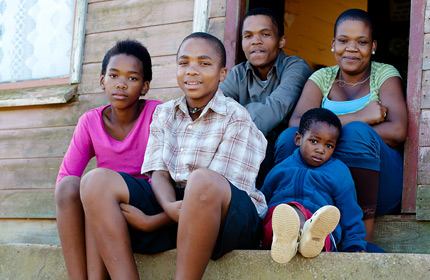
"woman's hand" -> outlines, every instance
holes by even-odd
[[[182,205],[182,200],[179,200],[165,205],[164,209],[166,213],[170,218],[176,222],[178,222]]]
[[[368,125],[372,125],[384,122],[388,109],[381,104],[380,102],[375,101],[370,103],[365,107],[364,108],[357,112],[357,121],[361,121],[367,123]]]

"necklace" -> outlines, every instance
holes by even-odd
[[[344,88],[342,87],[349,86],[354,87],[360,84],[363,84],[365,82],[370,78],[370,73],[369,76],[367,78],[362,81],[354,83],[349,83],[342,79],[341,78],[341,72],[339,73],[340,79],[337,79],[333,82],[337,83],[335,82],[339,83],[339,87]]]
[[[191,114],[198,113],[196,112],[202,111],[200,110],[206,106],[206,105],[199,107],[194,107],[194,108],[187,105],[188,109]]]

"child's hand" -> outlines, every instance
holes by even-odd
[[[178,222],[180,214],[180,212],[182,204],[182,200],[180,200],[167,204],[164,210],[170,218],[176,222]]]
[[[120,208],[128,224],[134,228],[138,229],[142,231],[151,231],[150,218],[151,217],[147,215],[137,208],[129,204],[121,203]]]

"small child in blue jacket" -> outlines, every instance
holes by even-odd
[[[326,251],[331,251],[331,247],[335,248],[337,243],[342,242],[342,251],[347,252],[365,251],[366,246],[364,225],[362,221],[362,212],[357,203],[356,192],[349,168],[341,161],[331,157],[333,153],[342,130],[341,124],[337,116],[329,110],[321,108],[308,110],[301,118],[299,129],[295,136],[295,143],[300,148],[295,150],[293,154],[275,166],[268,175],[261,190],[265,196],[269,209],[263,221],[264,228],[263,247],[267,249],[271,247],[272,258],[279,263],[288,263],[298,250],[304,257],[312,258],[318,255],[325,245]],[[329,238],[332,231],[333,239]]]

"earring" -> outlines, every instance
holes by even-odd
[[[334,48],[331,48],[331,52],[334,52]]]
[[[372,55],[375,55],[375,51],[372,51]]]

